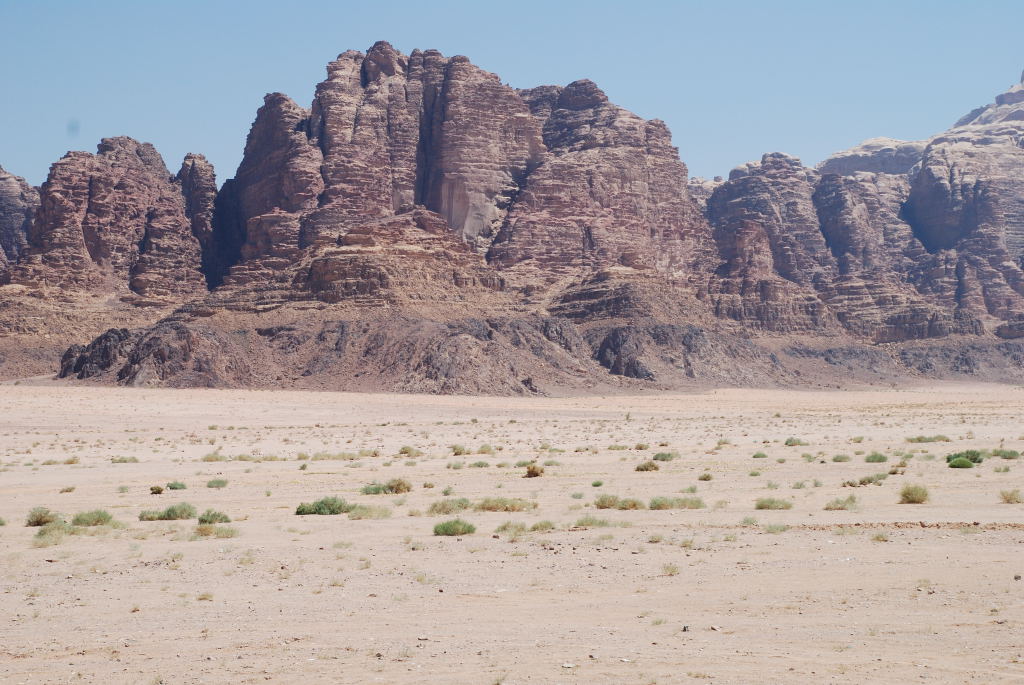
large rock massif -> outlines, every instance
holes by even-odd
[[[59,376],[139,385],[292,387],[517,394],[670,388],[716,384],[828,384],[890,381],[903,377],[1024,379],[1024,256],[1024,86],[1015,86],[931,140],[912,142],[875,138],[809,169],[791,156],[772,152],[713,181],[689,179],[665,125],[619,108],[590,80],[516,91],[465,59],[430,50],[403,55],[384,42],[364,53],[349,51],[330,64],[308,110],[281,94],[269,94],[257,113],[237,173],[218,190],[212,167],[200,155],[188,155],[173,177],[153,147],[127,138],[104,139],[96,154],[69,152],[38,190],[0,170],[0,368],[7,377],[59,369]]]

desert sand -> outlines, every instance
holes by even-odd
[[[945,455],[967,449],[1024,451],[1024,388],[995,385],[938,385],[906,390],[819,392],[733,389],[683,395],[527,399],[250,391],[125,389],[24,384],[0,386],[0,676],[1,683],[675,683],[1007,683],[1024,681],[1024,504],[1004,503],[1000,495],[1024,488],[1022,461],[993,455],[971,469],[947,469]],[[116,524],[50,531],[24,525],[33,507],[46,507],[66,518],[98,508],[111,513]],[[197,535],[197,520],[139,521],[139,513],[183,502],[222,512],[232,520]],[[347,515],[296,515],[296,506],[329,495],[364,506]],[[434,536],[433,526],[456,516],[476,526],[472,535]],[[361,494],[365,484],[406,479],[410,493]],[[641,509],[597,509],[600,495],[638,499]],[[924,504],[900,504],[902,487],[924,485],[930,496]],[[432,503],[468,499],[469,509],[445,516],[430,513]],[[501,497],[526,511],[477,511],[482,499]],[[654,497],[688,498],[693,509],[649,509]],[[757,510],[761,497],[791,502],[789,510]],[[525,478],[525,461],[545,468],[542,477]],[[845,510],[825,510],[827,503],[852,496]],[[658,470],[635,470],[659,452]],[[878,484],[843,486],[883,472]],[[914,436],[945,436],[949,441],[907,442]],[[186,489],[149,492],[178,480]],[[866,462],[877,451],[886,461]]]

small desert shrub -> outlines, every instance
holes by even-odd
[[[966,450],[960,452],[954,453],[946,456],[946,461],[949,464],[958,459],[964,459],[969,461],[973,464],[979,464],[983,462],[984,456],[979,450]]]
[[[228,481],[224,479],[213,479],[207,482],[206,487],[216,489],[221,489],[227,486]]]
[[[213,537],[221,539],[237,537],[239,531],[232,527],[214,525],[210,523],[201,523],[195,527],[194,533],[195,537]]]
[[[1020,458],[1020,454],[1017,450],[1012,450],[1006,449],[999,448],[991,450],[993,457],[999,457],[1003,459],[1012,460]]]
[[[656,461],[668,462],[678,458],[678,454],[674,452],[660,452],[655,454],[652,458],[655,462]]]
[[[787,510],[792,508],[792,503],[786,500],[775,498],[761,498],[755,501],[755,509],[762,510]]]
[[[576,499],[582,499],[585,495],[581,492],[575,492],[570,494],[571,498]]]
[[[1005,490],[1000,492],[1000,498],[1002,503],[1009,504],[1019,504],[1023,502],[1020,489],[1015,489],[1013,490]]]
[[[619,451],[628,450],[628,446],[624,445],[619,445],[615,444],[617,445],[610,445],[607,449],[611,451]]]
[[[228,457],[217,452],[205,454],[201,459],[201,461],[206,462],[218,462],[227,461]]]
[[[592,515],[585,515],[577,520],[573,526],[580,528],[603,527],[608,527],[610,524],[608,520],[598,518]]]
[[[168,507],[162,511],[150,510],[139,513],[139,521],[176,520],[183,520],[195,518],[197,514],[195,507],[187,503],[179,503]]]
[[[748,475],[752,477],[759,477],[762,473],[758,470],[751,470]]]
[[[595,499],[594,504],[595,508],[600,509],[615,509],[619,501],[619,497],[614,495],[606,494],[602,494]]]
[[[922,443],[945,442],[950,442],[950,438],[944,435],[939,434],[930,436],[920,435],[906,438],[906,441],[910,443]]]
[[[350,519],[354,520],[373,519],[380,519],[389,518],[391,514],[391,510],[386,507],[373,505],[354,505],[348,513]]]
[[[550,521],[546,520],[542,520],[534,524],[530,528],[530,532],[542,532],[549,531],[555,528],[554,524]]]
[[[460,536],[474,533],[476,529],[474,525],[460,519],[454,519],[436,524],[433,529],[434,536]]]
[[[225,514],[208,508],[205,512],[198,517],[198,524],[204,524],[228,523],[232,520]]]
[[[624,498],[619,500],[616,506],[616,509],[623,510],[637,510],[644,509],[645,505],[639,499],[633,498]]]
[[[706,482],[707,481],[711,481],[713,478],[712,474],[710,473],[705,472],[698,476],[698,480]]]
[[[79,457],[75,456],[67,458],[63,461],[63,464],[68,465],[73,465],[81,463]]]
[[[773,534],[777,534],[785,532],[789,530],[789,526],[784,524],[768,524],[764,526],[763,530],[768,533]]]
[[[477,511],[508,512],[519,512],[531,510],[537,507],[537,504],[524,499],[518,498],[489,497],[481,500],[473,507]]]
[[[878,452],[873,452],[865,457],[865,462],[870,463],[880,463],[888,461],[888,457]]]
[[[603,486],[603,481],[600,480],[596,480],[591,483],[592,487],[599,487]]]
[[[36,527],[43,526],[61,520],[60,515],[44,507],[36,507],[31,510],[27,516],[25,525],[29,527]]]
[[[423,452],[420,450],[410,446],[402,446],[399,450],[399,454],[404,456],[411,457],[419,457],[423,455]]]
[[[74,492],[75,488],[75,486],[64,486],[66,487],[62,487],[59,491],[59,494],[64,494]]]
[[[656,471],[660,469],[657,463],[651,460],[640,463],[634,469],[639,472]]]
[[[532,460],[519,460],[514,463],[516,468],[522,468],[527,467],[534,463]]]
[[[112,522],[113,518],[109,513],[103,510],[94,510],[87,512],[82,512],[75,515],[72,519],[72,525],[77,526],[89,527],[93,526],[108,525]]]
[[[38,547],[48,547],[58,544],[63,540],[64,536],[72,531],[71,526],[61,520],[55,520],[42,525],[36,533],[33,542],[33,546]]]
[[[466,509],[470,508],[471,502],[465,498],[460,498],[456,499],[445,499],[432,503],[426,512],[431,515],[450,515]]]
[[[457,444],[450,445],[453,456],[462,456],[470,454],[470,452],[465,446]]]
[[[407,493],[412,490],[412,486],[409,481],[402,479],[393,479],[383,483],[372,483],[365,486],[361,489],[362,494],[374,495],[375,494],[398,494]]]
[[[683,509],[702,509],[706,506],[703,500],[697,497],[687,497],[683,498],[677,497],[655,497],[650,500],[648,507],[652,510]]]
[[[845,498],[837,498],[832,500],[825,505],[824,509],[828,511],[842,510],[847,511],[852,509],[856,503],[856,498],[853,494]]]
[[[790,437],[786,439],[784,444],[787,446],[806,446],[808,443],[798,438],[794,437]]]
[[[768,457],[766,453],[762,451],[758,451],[752,455],[752,458],[759,459],[764,459]]]
[[[663,574],[667,576],[674,576],[678,575],[679,571],[678,565],[671,563],[665,563],[662,568]]]
[[[481,460],[479,461],[473,462],[469,464],[469,468],[488,468],[490,465],[490,463],[486,461]]]
[[[927,490],[924,486],[918,485],[907,484],[901,490],[899,503],[904,504],[921,504],[929,500],[929,494]]]
[[[155,495],[159,495],[163,493],[164,489],[162,486],[156,485],[150,487],[150,494]]]
[[[464,466],[464,462],[449,462],[446,467],[447,468],[453,470],[461,470]]]
[[[958,457],[949,461],[948,462],[948,467],[951,468],[961,469],[962,468],[973,468],[974,464],[970,459],[962,457]]]
[[[522,535],[527,532],[527,526],[520,522],[514,522],[510,521],[504,523],[494,530],[496,534],[507,534],[510,540],[516,540]]]
[[[183,483],[179,481],[175,481],[166,484],[166,490],[181,490],[186,489],[187,486]]]
[[[125,457],[115,457],[111,458],[111,463],[117,464],[130,463],[138,463],[139,461],[136,457],[132,456]]]
[[[344,500],[336,497],[325,497],[321,499],[310,503],[301,503],[296,510],[296,515],[337,515],[351,511],[353,507]]]
[[[538,477],[542,476],[544,472],[544,468],[535,464],[531,464],[526,467],[526,472],[524,477],[529,478]]]
[[[848,455],[842,454],[837,454],[832,457],[832,461],[839,463],[844,462],[848,462],[852,459]]]
[[[495,451],[492,445],[484,444],[479,447],[477,451],[478,454],[494,454]]]

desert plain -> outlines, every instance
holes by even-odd
[[[1024,388],[998,385],[935,384],[916,388],[821,391],[731,389],[672,395],[544,398],[452,397],[271,391],[135,389],[56,385],[42,381],[0,385],[0,655],[0,683],[468,683],[1011,683],[1024,681],[1024,463]],[[229,521],[139,520],[180,503],[223,514]],[[342,514],[297,515],[297,507],[327,497],[343,498]],[[971,468],[947,468],[946,455],[972,449],[983,455]],[[434,535],[434,526],[458,518],[476,527],[472,534]],[[107,525],[72,525],[75,515],[100,509],[113,517]],[[926,502],[900,503],[905,486],[924,486]],[[37,506],[51,510],[50,527],[25,525]]]

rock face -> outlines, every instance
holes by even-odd
[[[919,143],[877,138],[835,155],[813,169],[785,154],[771,153],[733,170],[727,179],[689,179],[665,125],[618,108],[589,80],[516,91],[462,57],[417,50],[406,56],[382,41],[365,52],[347,51],[330,63],[308,109],[279,93],[267,95],[256,114],[237,173],[218,190],[211,165],[191,154],[173,178],[152,147],[124,138],[104,140],[98,154],[71,153],[55,165],[35,207],[31,190],[0,177],[3,236],[26,236],[8,260],[10,314],[27,301],[13,287],[36,293],[56,284],[64,296],[109,298],[93,310],[109,331],[80,338],[61,358],[59,376],[141,385],[290,387],[515,394],[676,387],[706,384],[834,384],[838,379],[873,382],[904,376],[1024,379],[1024,197],[1024,90],[1018,85],[936,137]],[[135,313],[156,303],[147,321]],[[10,228],[34,213],[26,229]]]
[[[16,261],[27,246],[27,236],[35,213],[39,205],[39,195],[37,190],[26,183],[24,179],[8,173],[0,166],[0,276],[6,273],[8,266]]]

